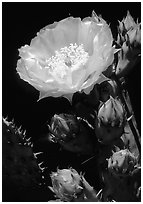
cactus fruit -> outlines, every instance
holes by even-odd
[[[126,150],[121,150],[117,152],[113,153],[113,154],[108,161],[108,171],[104,170],[103,173],[104,186],[103,193],[103,201],[110,201],[111,198],[117,202],[131,202],[140,201],[140,185],[140,180],[141,174],[139,165],[137,164],[137,160],[134,156],[129,150],[125,149]]]
[[[99,141],[103,143],[104,144],[109,144],[116,139],[121,137],[123,133],[124,129],[125,116],[125,112],[123,107],[121,103],[118,99],[114,99],[111,95],[110,98],[104,103],[102,105],[99,109],[97,116],[95,119],[95,133]]]
[[[52,172],[51,176],[52,184],[53,187],[48,187],[57,195],[55,196],[60,199],[57,200],[57,202],[61,201],[68,202],[98,202],[98,199],[95,191],[94,190],[88,183],[84,178],[83,176],[78,174],[78,173],[75,169],[71,168],[67,169],[65,169],[59,170],[58,168],[57,172]]]
[[[71,169],[65,169],[59,170],[59,168],[57,172],[52,172],[51,176],[52,182],[52,186],[54,186],[50,189],[55,193],[57,197],[64,201],[71,201],[75,198],[77,198],[77,195],[82,193],[83,187],[82,188],[81,178],[79,174],[74,169],[70,168]]]
[[[13,195],[13,199],[18,199],[22,200],[27,198],[22,198],[23,194],[22,193],[22,191],[29,191],[29,193],[35,189],[38,189],[42,183],[42,178],[41,171],[38,165],[32,149],[32,143],[28,140],[30,139],[26,139],[26,133],[21,130],[15,127],[15,126],[13,122],[8,122],[7,119],[3,119],[2,126],[2,148],[2,165],[3,185],[4,191],[7,192],[9,188],[11,193],[15,192],[15,195]],[[11,198],[8,198],[9,194],[4,196],[6,200]],[[17,197],[18,192],[21,196],[21,198]],[[27,199],[28,201],[28,196]]]
[[[103,202],[111,201],[110,200],[110,199],[114,200],[117,202],[135,202],[140,201],[140,197],[139,193],[140,189],[141,174],[140,169],[136,169],[138,170],[133,174],[125,177],[116,177],[111,174],[108,172],[104,172],[103,175],[104,181],[103,198]]]
[[[109,159],[108,162],[108,170],[113,174],[116,176],[122,176],[126,175],[124,176],[131,174],[134,169],[135,168],[137,163],[137,159],[128,149],[124,149],[114,153],[113,154]]]

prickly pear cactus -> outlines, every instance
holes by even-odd
[[[141,179],[141,169],[136,157],[127,149],[125,149],[114,153],[113,154],[108,161],[108,171],[104,170],[103,174],[104,182],[105,185],[103,191],[103,201],[110,201],[110,199],[114,200],[117,202],[131,202],[140,201],[140,197]]]
[[[32,192],[36,189],[40,189],[39,188],[42,184],[42,179],[41,170],[36,160],[36,157],[33,152],[32,147],[32,143],[28,140],[30,139],[26,139],[26,134],[19,129],[15,127],[14,123],[13,122],[9,122],[5,119],[3,119],[2,126],[2,153],[3,157],[2,158],[2,163],[3,185],[3,192],[7,193],[3,195],[3,199],[7,201],[13,199],[20,201],[20,197],[24,195],[20,192],[24,192],[26,189],[26,192]],[[19,195],[15,195],[18,194],[19,192]]]
[[[124,177],[116,177],[108,172],[104,172],[104,180],[105,186],[103,192],[103,202],[105,202],[113,200],[117,202],[140,202],[140,183],[141,179],[140,172],[141,174],[139,167],[134,173],[128,176]]]

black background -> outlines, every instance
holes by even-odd
[[[39,139],[47,130],[45,124],[55,113],[68,112],[70,108],[69,102],[63,98],[55,98],[49,97],[37,102],[38,98],[39,92],[30,85],[19,78],[18,74],[16,72],[16,66],[18,58],[18,48],[26,44],[30,44],[31,39],[35,37],[37,32],[46,25],[54,23],[54,21],[59,21],[70,16],[84,18],[90,16],[93,10],[97,13],[97,15],[101,14],[104,19],[110,24],[111,28],[114,33],[114,37],[116,37],[117,31],[118,20],[122,20],[126,15],[128,9],[135,19],[139,18],[140,23],[141,9],[141,3],[111,3],[83,2],[69,3],[58,2],[37,3],[3,3],[2,8],[2,84],[2,111],[4,117],[8,116],[9,120],[14,119],[17,126],[22,125],[23,129],[27,129],[27,134],[35,140]],[[139,128],[140,128],[141,84],[141,73],[140,64],[138,64],[127,77],[128,87],[132,103],[135,113]],[[54,151],[54,145],[48,145],[49,150]],[[58,160],[55,166],[58,165]],[[51,152],[54,156],[56,155]]]

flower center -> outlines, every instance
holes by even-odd
[[[71,43],[69,47],[64,47],[57,51],[55,51],[55,55],[50,58],[47,61],[46,59],[46,64],[47,64],[46,68],[48,68],[50,73],[55,76],[57,76],[62,79],[70,72],[68,71],[72,72],[71,71],[79,69],[80,66],[85,64],[87,61],[89,57],[89,55],[84,49],[83,44],[79,45],[79,46],[75,43],[74,45],[72,44]]]

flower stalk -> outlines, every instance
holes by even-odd
[[[117,85],[119,88],[119,95],[122,102],[124,104],[127,115],[127,120],[133,134],[139,151],[140,154],[141,152],[140,136],[139,133],[133,122],[133,118],[135,119],[133,111],[130,110],[125,96],[125,89],[123,89],[122,85],[119,79],[116,75],[117,74],[113,73],[112,78],[116,81]]]

